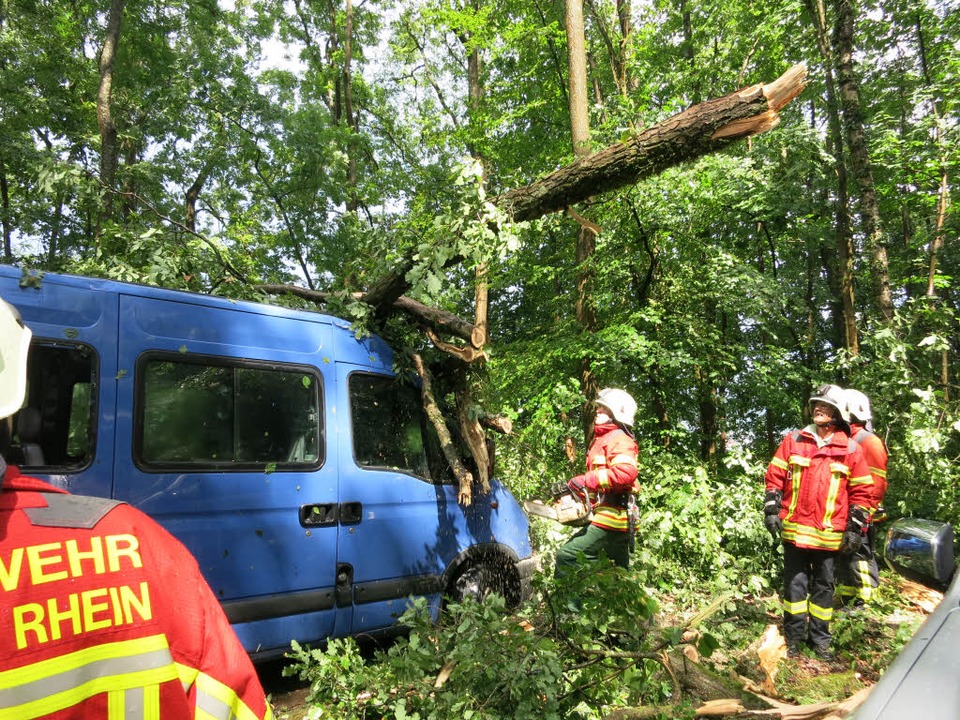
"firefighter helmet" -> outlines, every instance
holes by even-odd
[[[816,403],[824,403],[834,408],[837,412],[844,423],[849,423],[849,415],[847,411],[847,404],[844,390],[839,386],[831,384],[823,384],[817,388],[813,395],[809,398],[808,405],[811,411]]]
[[[25,392],[27,376],[27,357],[31,336],[30,330],[24,326],[17,309],[0,299],[0,419],[12,416],[22,405]]]
[[[864,424],[872,420],[872,410],[870,400],[864,393],[854,389],[846,389],[844,392],[846,408],[850,419],[855,422]]]
[[[603,388],[597,395],[596,403],[608,409],[614,420],[629,427],[633,427],[637,404],[630,394],[621,389],[609,388]]]

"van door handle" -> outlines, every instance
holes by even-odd
[[[338,506],[334,503],[326,504],[311,504],[301,505],[299,509],[299,519],[301,526],[310,528],[319,527],[336,526],[338,519]]]
[[[359,524],[362,519],[362,503],[358,502],[349,502],[340,504],[339,519],[342,525]]]

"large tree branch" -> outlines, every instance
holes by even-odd
[[[630,185],[675,166],[715,152],[747,137],[768,131],[779,123],[779,111],[805,88],[807,72],[805,65],[797,63],[772,83],[755,85],[723,97],[700,103],[623,141],[561,168],[534,183],[508,191],[494,199],[494,203],[505,211],[513,222],[529,221],[563,209],[597,195]],[[382,277],[369,288],[363,299],[382,314],[411,287],[405,276],[415,263],[407,258],[392,272]]]
[[[531,220],[563,209],[593,196],[623,187],[655,175],[671,167],[717,151],[743,138],[771,130],[779,121],[779,111],[803,90],[806,80],[805,65],[796,65],[773,83],[753,86],[723,97],[698,104],[623,141],[572,163],[531,184],[502,194],[494,201],[516,222]]]

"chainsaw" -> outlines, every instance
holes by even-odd
[[[588,502],[572,493],[566,493],[548,502],[540,500],[528,500],[523,503],[524,510],[529,514],[554,520],[564,525],[573,526],[583,526],[589,524],[592,518],[592,508]]]

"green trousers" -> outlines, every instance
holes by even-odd
[[[596,560],[603,553],[619,567],[625,568],[629,567],[629,533],[605,530],[593,525],[588,525],[580,530],[557,551],[555,565],[555,577],[560,577],[570,568],[578,563],[579,552],[583,553],[587,559]]]

